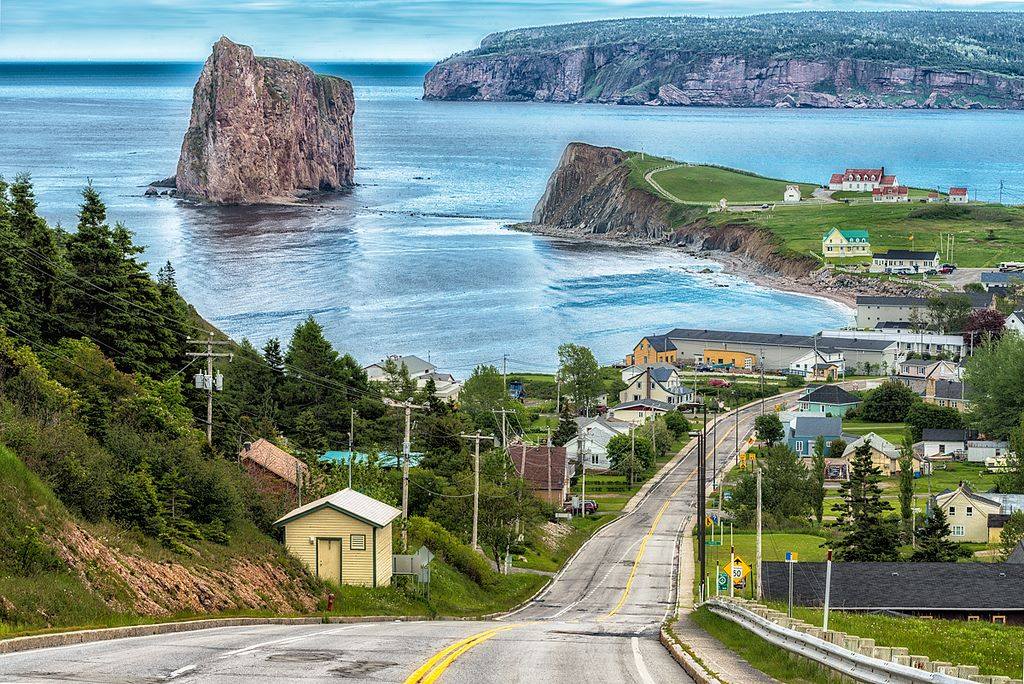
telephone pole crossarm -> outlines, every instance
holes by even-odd
[[[223,376],[219,373],[214,379],[213,358],[227,358],[229,362],[233,360],[233,353],[227,352],[213,352],[214,346],[228,346],[232,344],[229,340],[213,340],[213,332],[209,332],[209,339],[199,339],[187,338],[186,343],[205,347],[205,351],[193,352],[186,352],[186,357],[199,358],[205,358],[207,362],[206,373],[195,375],[195,385],[197,389],[205,389],[207,393],[207,407],[206,428],[207,442],[212,446],[213,406],[213,394],[215,390],[223,390]]]
[[[427,407],[414,404],[411,399],[404,402],[400,402],[389,398],[384,398],[384,403],[389,406],[404,409],[405,415],[405,426],[403,446],[402,483],[402,518],[401,539],[404,552],[408,547],[408,515],[409,493],[409,465],[411,449],[411,414],[413,409],[423,410]]]

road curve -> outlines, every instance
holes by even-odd
[[[339,625],[270,625],[231,627],[115,640],[0,655],[0,681],[122,682],[201,681],[207,682],[352,680],[382,682],[535,682],[541,676],[557,681],[654,683],[691,681],[657,641],[660,623],[674,607],[673,580],[677,566],[677,532],[696,509],[696,448],[691,448],[630,513],[599,530],[539,597],[499,621],[435,621],[370,623]],[[722,420],[707,459],[721,465],[735,454],[736,424],[731,415]],[[738,432],[740,441],[751,429],[759,404],[739,411]]]

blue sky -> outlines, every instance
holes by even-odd
[[[432,61],[476,46],[482,36],[494,31],[524,26],[620,17],[679,14],[730,15],[783,10],[834,9],[1024,9],[1024,0],[943,0],[928,2],[921,0],[765,0],[761,2],[694,0],[655,2],[648,0],[480,0],[473,1],[439,0],[0,0],[0,60],[102,60],[137,59],[203,60],[213,42],[222,34],[253,46],[261,54],[312,60],[367,60]]]

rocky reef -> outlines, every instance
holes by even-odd
[[[313,192],[337,191],[352,187],[354,181],[353,94],[350,82],[337,77],[316,74],[306,66],[293,61],[255,56],[251,48],[222,37],[213,47],[194,89],[190,123],[183,141],[174,181],[177,196],[211,202],[237,204],[284,201]]]

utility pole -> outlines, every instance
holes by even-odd
[[[581,516],[585,518],[586,514],[586,462],[583,455],[583,450],[580,453],[580,458],[582,471],[581,510]],[[586,444],[586,437],[585,435],[579,443],[582,450]],[[589,427],[587,429],[587,435],[589,435],[589,431],[593,428]]]
[[[215,389],[219,391],[223,390],[223,376],[220,374],[214,379],[213,364],[213,358],[224,358],[233,359],[233,354],[213,351],[213,346],[226,346],[230,344],[227,340],[222,341],[213,339],[214,332],[210,331],[206,340],[192,339],[186,339],[187,344],[204,345],[206,351],[194,352],[187,352],[186,356],[197,358],[206,358],[207,366],[205,374],[196,374],[194,378],[196,389],[205,389],[207,393],[207,407],[206,432],[208,445],[212,445],[213,407],[213,394]]]
[[[473,505],[471,546],[474,550],[479,551],[478,538],[479,489],[480,457],[480,441],[484,439],[494,440],[494,436],[482,436],[479,430],[474,434],[469,435],[465,434],[460,435],[462,438],[473,439],[475,443],[474,452],[474,482]]]
[[[348,461],[348,488],[352,489],[353,469],[352,463],[354,459],[353,442],[354,444],[354,417],[355,415],[354,408],[350,408],[350,429],[348,437],[349,456]]]
[[[506,412],[507,399],[509,391],[507,381],[507,354],[503,354],[502,363],[502,383],[503,387],[502,394],[501,430],[502,438],[502,446],[507,448]]]
[[[999,204],[1003,204],[1003,197],[1004,181],[1001,179],[999,183]]]
[[[411,449],[411,414],[413,409],[422,409],[426,407],[413,404],[411,398],[404,402],[398,402],[385,397],[384,404],[399,408],[404,408],[405,414],[405,428],[403,446],[402,498],[402,522],[401,539],[403,552],[408,548],[408,513],[409,491],[409,465]]]
[[[735,428],[734,437],[734,450],[736,462],[738,466],[739,460],[738,435],[739,416],[740,412],[738,400],[738,389],[734,388],[734,399],[735,405],[733,410],[735,420],[734,424]]]
[[[761,415],[765,415],[764,386],[764,367],[763,346],[760,350],[761,354],[759,358],[760,376],[761,414]]]
[[[756,549],[755,553],[756,591],[756,600],[760,601],[763,595],[762,592],[762,473],[759,462],[757,466],[756,483]]]
[[[703,425],[701,431],[697,433],[698,443],[697,486],[697,501],[698,551],[700,571],[699,597],[701,601],[707,598],[706,559],[706,451],[707,425],[707,407],[704,403],[703,410]]]
[[[634,483],[634,474],[635,452],[635,431],[632,425],[630,429],[631,447],[631,453],[629,473],[629,485],[632,487]]]

